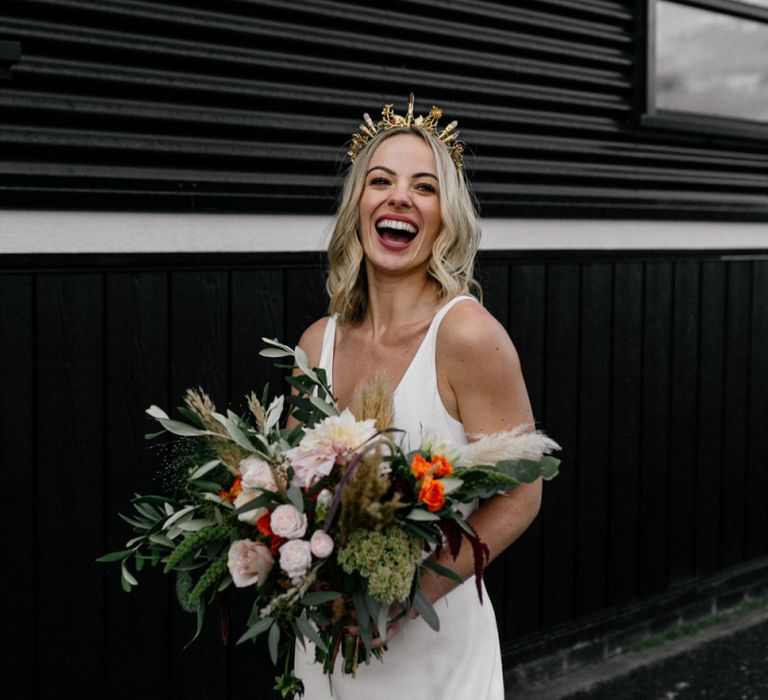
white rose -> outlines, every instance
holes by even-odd
[[[237,516],[240,521],[248,523],[255,526],[260,518],[268,512],[268,507],[259,507],[241,513]],[[236,497],[234,503],[235,509],[245,505],[261,495],[261,490],[245,489]]]
[[[295,539],[283,544],[279,551],[280,555],[280,567],[289,577],[294,585],[298,585],[311,566],[312,556],[310,547],[310,543],[304,540]]]
[[[301,513],[291,504],[285,504],[279,506],[271,513],[270,526],[273,532],[278,536],[293,540],[303,537],[306,531],[307,525],[307,519],[305,514]]]
[[[334,548],[334,542],[331,536],[321,530],[316,530],[313,534],[310,540],[310,548],[313,555],[318,558],[324,559],[330,556]]]
[[[245,587],[254,584],[263,585],[267,578],[274,564],[274,559],[267,546],[248,540],[238,540],[231,543],[228,555],[228,567],[234,583],[236,587]]]
[[[242,483],[244,487],[256,489],[266,489],[270,491],[278,491],[272,470],[269,464],[260,458],[254,457],[249,457],[240,462],[239,467],[242,478]]]

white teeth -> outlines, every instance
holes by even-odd
[[[405,221],[385,219],[376,223],[377,228],[385,228],[397,230],[401,230],[414,235],[418,232],[417,228],[411,224]]]

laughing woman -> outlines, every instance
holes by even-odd
[[[299,340],[312,365],[325,369],[340,409],[352,405],[358,391],[376,376],[383,376],[394,394],[395,424],[414,448],[425,435],[434,435],[457,444],[466,444],[467,436],[505,431],[534,422],[517,354],[505,330],[470,293],[476,286],[472,274],[480,231],[462,166],[462,144],[458,141],[454,123],[439,130],[440,110],[434,108],[427,117],[414,118],[412,99],[405,118],[386,108],[378,125],[367,118],[363,133],[354,135],[350,155],[352,159],[328,253],[330,270],[327,283],[331,315],[312,324]],[[359,667],[355,678],[334,672],[331,691],[320,664],[314,664],[312,650],[297,649],[296,672],[304,680],[307,699],[364,700],[403,698],[502,700],[504,696],[498,634],[493,610],[486,594],[481,605],[472,578],[474,574],[472,551],[465,541],[455,562],[444,547],[436,561],[456,571],[466,583],[459,585],[444,577],[423,577],[421,587],[439,614],[441,629],[437,634],[412,611],[387,629],[384,661]],[[541,497],[540,481],[486,500],[468,519],[495,558],[519,537],[537,515]]]

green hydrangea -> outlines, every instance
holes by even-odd
[[[406,599],[409,595],[413,578],[422,549],[422,543],[419,538],[395,524],[379,532],[359,530],[353,532],[344,546],[338,553],[338,560],[343,570],[347,573],[357,572],[367,580],[369,593],[383,603],[390,603]]]

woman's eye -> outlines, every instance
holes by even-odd
[[[370,184],[373,185],[388,185],[389,183],[388,179],[384,177],[375,177],[370,180]]]
[[[432,193],[436,193],[436,188],[432,185],[428,183],[420,183],[416,185],[416,189],[425,192]]]

